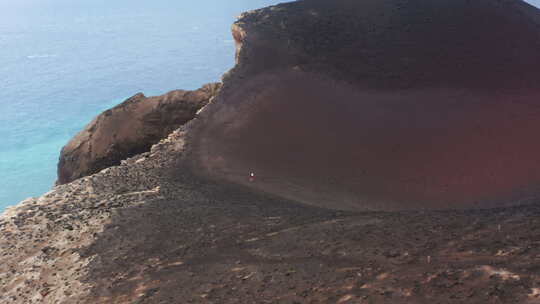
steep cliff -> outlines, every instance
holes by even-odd
[[[149,151],[151,147],[176,129],[194,118],[197,112],[209,102],[217,93],[221,85],[216,83],[204,85],[201,89],[193,91],[176,90],[163,95],[147,98],[141,93],[137,94],[115,107],[106,111],[98,116],[68,143],[62,150],[58,166],[58,184],[64,184],[79,178],[96,173],[106,168],[120,164],[121,161],[138,154]]]

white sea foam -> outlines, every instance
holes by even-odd
[[[52,58],[57,57],[57,55],[53,54],[33,54],[35,55],[31,55],[25,56],[29,59],[35,59]]]

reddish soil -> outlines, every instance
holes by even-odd
[[[225,79],[225,86],[217,100],[190,129],[190,149],[195,171],[210,177],[245,184],[264,191],[318,206],[350,210],[397,210],[495,207],[518,203],[540,194],[540,143],[535,139],[540,125],[540,56],[540,12],[520,1],[354,1],[350,0],[328,1],[311,0],[288,4],[247,14],[236,23],[235,32],[239,44],[238,65]],[[259,183],[248,183],[249,172],[256,172]]]

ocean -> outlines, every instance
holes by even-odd
[[[174,89],[196,89],[205,83],[218,81],[221,75],[234,65],[234,44],[230,32],[230,26],[241,12],[287,1],[265,0],[199,0],[195,1],[89,0],[0,0],[0,212],[6,207],[29,197],[38,196],[50,190],[56,179],[56,168],[61,148],[95,116],[138,92],[142,92],[148,96],[158,95]]]

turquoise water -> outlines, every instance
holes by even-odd
[[[158,95],[173,89],[194,89],[207,82],[217,81],[234,63],[234,44],[230,34],[230,25],[241,12],[282,2],[275,0],[200,0],[196,1],[86,0],[0,0],[0,210],[25,198],[40,195],[51,188],[56,178],[56,166],[61,147],[97,114],[140,91],[148,95]]]

